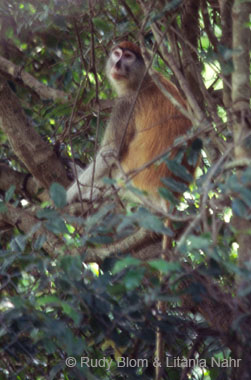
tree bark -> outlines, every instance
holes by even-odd
[[[234,70],[232,76],[232,94],[233,116],[233,135],[235,147],[234,150],[236,160],[248,160],[251,156],[251,151],[250,147],[251,141],[250,108],[249,104],[250,100],[250,63],[249,59],[250,43],[250,33],[248,25],[249,20],[250,2],[241,0],[235,0],[233,6],[232,12],[233,30],[233,58]],[[245,320],[238,324],[236,329],[237,339],[240,343],[236,345],[235,352],[237,357],[241,359],[241,363],[240,367],[235,369],[234,379],[250,380],[251,351],[248,339],[245,344],[244,339],[249,337],[248,333],[250,329],[250,317],[247,317],[250,307],[250,295],[244,298],[240,292],[250,286],[250,279],[247,285],[247,280],[242,277],[237,279],[237,295],[239,296],[240,302],[246,310],[246,314],[242,312],[241,317],[246,316]],[[236,215],[233,219],[233,225],[237,232],[237,241],[239,245],[238,257],[240,269],[250,268],[251,256],[251,237],[250,233],[251,227],[251,223],[246,219]],[[235,321],[240,320],[240,315],[236,311]],[[241,178],[241,168],[236,174]]]
[[[50,232],[44,227],[43,222],[34,216],[33,212],[16,207],[10,204],[5,204],[6,212],[0,213],[0,225],[2,223],[14,227],[16,227],[22,231],[26,234],[28,238],[32,238],[34,240],[41,236],[45,237],[45,240],[43,244],[43,247],[50,257],[54,258],[64,251],[63,241],[60,236],[55,235],[55,234]],[[74,247],[71,251],[72,255],[79,253]]]
[[[0,127],[8,137],[10,143],[15,153],[24,164],[28,170],[39,182],[44,188],[48,189],[50,185],[54,182],[60,183],[64,186],[68,186],[70,182],[67,177],[66,172],[64,167],[48,143],[44,141],[41,137],[30,124],[22,109],[21,105],[17,97],[6,82],[0,85]]]
[[[234,121],[233,126],[233,134],[235,146],[235,156],[236,160],[247,159],[251,159],[251,151],[250,147],[251,143],[251,131],[250,118],[251,114],[249,105],[250,99],[250,62],[249,58],[250,44],[250,33],[248,25],[249,19],[250,3],[239,0],[235,0],[232,13],[233,23],[233,46],[234,56],[233,54],[234,71],[232,75],[232,97]],[[249,232],[251,227],[251,223],[243,218],[235,217],[235,225],[238,231],[239,257],[239,262],[240,266],[244,266],[245,262],[251,261],[251,235],[247,233]]]
[[[17,194],[21,194],[27,199],[31,198],[35,198],[41,201],[45,201],[49,199],[49,195],[47,191],[39,192],[39,183],[31,175],[14,170],[5,164],[0,164],[0,191],[4,192],[8,190],[12,184],[15,186],[15,191]]]

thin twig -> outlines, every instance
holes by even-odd
[[[93,5],[91,0],[89,0],[90,17],[89,20],[91,36],[91,71],[93,72],[95,80],[95,94],[96,104],[98,105],[98,109],[97,124],[95,140],[94,153],[93,168],[91,182],[91,186],[90,201],[92,201],[95,175],[96,163],[96,158],[98,147],[98,139],[100,123],[100,119],[99,100],[99,84],[96,66],[95,46],[94,35],[95,34],[94,27],[92,20],[93,16]]]
[[[204,184],[202,188],[203,194],[201,204],[201,210],[200,212],[193,221],[187,228],[177,243],[174,253],[175,254],[177,254],[179,249],[185,242],[188,236],[191,232],[197,225],[204,215],[206,207],[206,203],[211,182],[213,177],[230,153],[234,148],[234,144],[231,144],[227,149],[226,151],[219,159],[211,169]]]

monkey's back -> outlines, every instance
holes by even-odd
[[[139,94],[134,114],[134,136],[122,160],[122,166],[126,172],[132,172],[138,169],[164,152],[173,145],[175,139],[187,133],[191,127],[191,121],[184,116],[162,93],[152,80]],[[175,176],[168,169],[165,163],[157,164],[155,163],[138,173],[133,179],[133,184],[137,187],[146,191],[155,198],[159,198],[158,192],[158,188],[163,185],[161,178]],[[160,76],[161,81],[169,93],[186,109],[186,104],[175,85],[166,79]],[[172,156],[177,152],[177,148],[172,150]]]

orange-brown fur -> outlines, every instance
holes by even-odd
[[[191,127],[191,122],[181,114],[181,113],[162,93],[151,79],[145,88],[140,91],[134,113],[135,129],[135,134],[121,162],[122,166],[127,173],[135,170],[164,152],[173,144],[175,139],[180,136],[185,135]],[[140,189],[144,190],[155,197],[158,197],[157,189],[163,185],[160,178],[174,176],[168,169],[164,162],[159,165],[154,164],[142,171],[133,178],[133,184]],[[160,76],[161,81],[167,90],[182,106],[186,107],[184,101],[176,87],[164,77]],[[128,134],[133,126],[132,122],[128,128]]]

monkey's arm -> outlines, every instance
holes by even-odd
[[[100,189],[103,185],[101,180],[104,176],[108,175],[111,168],[116,161],[116,159],[118,152],[114,146],[110,145],[111,146],[103,146],[99,151],[95,159],[86,169],[82,171],[78,177],[79,187],[77,181],[74,182],[67,191],[67,203],[72,203],[75,199],[79,199],[79,188],[81,193],[81,198],[85,200],[90,200],[92,193],[92,199],[94,199],[99,195]],[[93,183],[93,188],[91,187]]]
[[[78,177],[78,182],[76,180],[67,191],[67,202],[70,203],[79,197],[79,188],[80,190],[82,199],[89,200],[90,198],[95,199],[100,193],[100,188],[105,187],[101,181],[104,176],[108,176],[113,165],[117,163],[120,155],[119,151],[125,128],[132,133],[126,133],[125,142],[129,144],[128,138],[132,138],[133,134],[133,123],[127,127],[128,121],[128,110],[131,106],[131,102],[130,98],[126,99],[121,99],[117,100],[104,134],[100,149],[97,154],[95,159]]]

